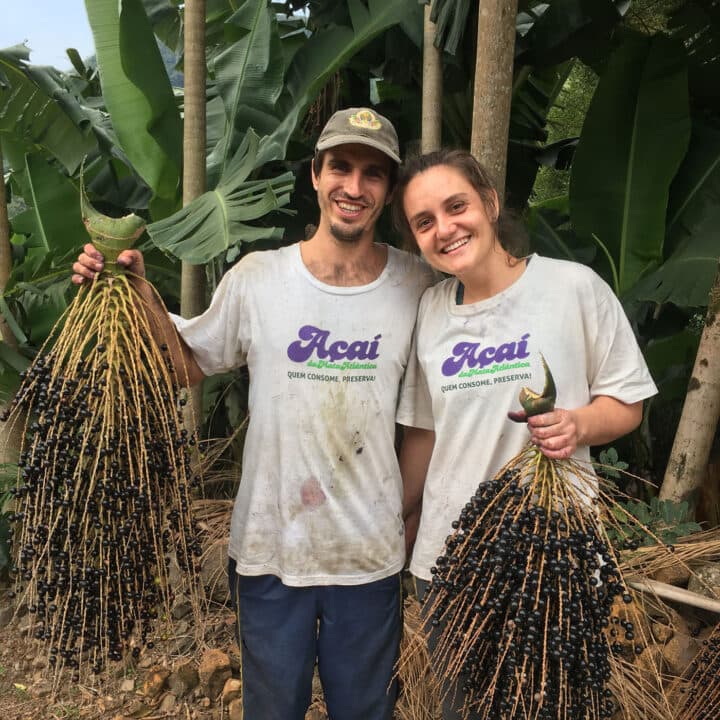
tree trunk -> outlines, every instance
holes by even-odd
[[[434,39],[437,25],[430,20],[431,4],[426,4],[424,10],[423,74],[422,79],[422,123],[421,152],[425,153],[440,149],[441,145],[443,84],[442,83],[442,51],[434,46]]]
[[[479,7],[471,143],[471,152],[489,171],[500,194],[504,194],[512,88],[515,33],[518,0],[482,0]]]
[[[183,205],[187,205],[204,192],[206,185],[206,73],[205,50],[205,0],[186,0],[184,12],[184,122],[183,151]],[[184,318],[194,317],[205,310],[205,268],[201,265],[192,265],[183,261],[181,280],[181,313]],[[196,425],[201,418],[202,402],[202,384],[193,388],[191,392],[191,405]],[[191,418],[185,417],[190,427],[195,430]]]
[[[660,498],[679,502],[687,499],[693,512],[706,469],[720,413],[720,266],[709,296],[705,325],[701,337],[681,416],[660,493]]]

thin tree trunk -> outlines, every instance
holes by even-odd
[[[712,444],[720,415],[720,266],[709,296],[705,325],[701,337],[681,416],[660,493],[660,498],[678,502],[688,500],[692,513],[704,478]]]
[[[503,194],[505,183],[511,102],[516,21],[518,0],[482,0],[479,7],[471,143],[471,152],[488,170],[495,181],[499,193]]]
[[[186,0],[184,14],[184,89],[183,186],[183,205],[187,205],[204,192],[206,187],[206,73],[205,50],[205,0]],[[181,280],[181,315],[187,318],[201,314],[205,308],[205,268],[201,265],[192,265],[183,261]],[[196,423],[201,418],[202,402],[202,385],[193,388],[191,394],[191,405]]]
[[[434,46],[434,39],[437,25],[430,20],[431,4],[426,4],[424,10],[423,76],[422,81],[422,124],[421,151],[425,153],[440,149],[441,143],[443,82],[442,84],[442,51]]]

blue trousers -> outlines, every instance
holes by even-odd
[[[314,668],[317,663],[330,720],[391,720],[398,688],[392,676],[398,656],[402,622],[401,584],[397,574],[382,580],[357,586],[329,586],[287,587],[273,575],[245,576],[237,574],[234,560],[229,560],[230,593],[237,616],[242,660],[243,707],[245,720],[303,720],[310,703]]]

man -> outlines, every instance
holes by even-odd
[[[405,558],[401,479],[394,447],[396,405],[400,382],[409,355],[418,299],[434,276],[420,259],[374,241],[376,222],[389,199],[400,158],[396,132],[387,119],[368,109],[352,108],[335,113],[321,132],[311,170],[321,216],[311,239],[273,251],[250,253],[225,275],[204,315],[188,320],[172,317],[182,339],[182,357],[174,358],[176,368],[186,367],[188,383],[247,364],[250,372],[249,419],[240,485],[234,508],[229,545],[231,593],[239,614],[245,717],[249,720],[302,720],[310,701],[313,670],[316,660],[331,720],[391,720],[396,691],[392,680],[401,630],[400,572]],[[73,267],[78,284],[103,268],[101,256],[88,245]],[[142,277],[144,269],[141,253],[132,250],[123,252],[117,262]],[[170,317],[163,332],[173,332]]]

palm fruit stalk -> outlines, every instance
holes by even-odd
[[[202,554],[197,528],[191,517],[191,491],[200,482],[191,469],[191,451],[195,441],[183,427],[182,396],[166,345],[156,342],[151,308],[138,288],[145,280],[125,274],[114,262],[122,249],[130,247],[144,230],[143,219],[133,215],[115,219],[102,216],[88,202],[81,184],[83,220],[93,242],[106,258],[106,269],[91,283],[84,283],[27,371],[4,420],[25,423],[15,491],[14,595],[31,613],[34,637],[46,644],[48,661],[57,682],[61,668],[69,668],[77,681],[84,666],[99,674],[109,660],[120,660],[129,649],[136,657],[144,644],[152,648],[154,626],[159,615],[168,617],[175,589],[170,585],[170,556],[174,556],[191,599],[197,600],[198,557]]]
[[[480,484],[461,512],[432,571],[432,579],[423,606],[433,668],[443,695],[454,695],[454,702],[462,707],[462,716],[490,720],[596,720],[613,716],[617,709],[609,683],[613,669],[614,653],[621,655],[626,648],[614,639],[619,630],[627,641],[634,641],[635,626],[628,619],[611,616],[615,598],[621,608],[633,601],[618,569],[617,557],[602,525],[598,481],[591,468],[572,460],[552,460],[529,444],[491,479]],[[543,358],[547,382],[542,394],[523,388],[519,398],[527,416],[553,409],[555,398],[555,383]]]
[[[720,715],[720,624],[718,624],[704,643],[700,652],[693,662],[689,682],[679,684],[680,693],[677,705],[678,711],[673,717],[677,720],[716,720]]]

